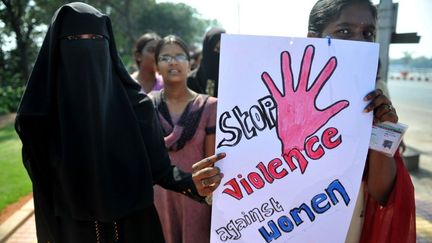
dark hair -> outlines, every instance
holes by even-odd
[[[155,49],[155,57],[156,65],[159,61],[158,59],[160,52],[165,45],[170,44],[176,44],[181,47],[181,48],[185,53],[188,59],[188,61],[190,61],[190,57],[188,45],[179,37],[174,35],[169,35],[165,37],[158,42]]]
[[[377,11],[376,7],[372,4],[370,0],[318,0],[313,7],[310,13],[309,18],[308,30],[317,33],[319,37],[325,28],[332,22],[339,18],[341,13],[344,8],[350,5],[355,4],[365,4],[370,10],[374,19],[377,19]]]
[[[136,40],[134,46],[133,53],[135,56],[135,53],[141,53],[148,43],[154,40],[158,41],[162,38],[159,35],[153,32],[148,32],[150,33],[146,33],[141,36]],[[135,60],[135,61],[138,67],[139,66],[139,62]]]

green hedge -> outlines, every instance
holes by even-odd
[[[0,87],[0,115],[5,114],[16,111],[18,107],[20,100],[25,88],[23,87],[3,86],[5,87]]]
[[[14,125],[13,122],[0,129],[0,213],[8,205],[17,201],[22,197],[29,194],[32,190],[31,182],[23,164],[21,157],[21,143],[14,129]]]

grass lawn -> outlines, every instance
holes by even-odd
[[[28,194],[32,191],[31,182],[23,165],[21,157],[21,142],[15,132],[13,124],[10,124],[0,129],[0,213],[9,204],[16,202],[20,198]]]

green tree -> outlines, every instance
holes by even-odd
[[[46,14],[43,9],[38,6],[35,1],[29,0],[1,0],[0,11],[0,19],[4,26],[2,29],[2,36],[14,36],[16,47],[10,56],[10,58],[17,57],[16,59],[15,67],[9,67],[14,71],[20,74],[20,78],[25,81],[28,77],[31,69],[31,64],[35,56],[36,43],[33,41],[38,38],[44,30],[40,27],[44,22]]]
[[[119,52],[123,59],[127,64],[131,63],[131,52],[134,40],[144,32],[152,31],[156,32],[162,36],[169,34],[175,34],[181,37],[190,44],[201,43],[202,38],[206,28],[212,25],[217,25],[216,21],[203,19],[194,8],[184,4],[164,3],[157,4],[155,0],[83,0],[87,3],[99,9],[110,16],[112,23]],[[38,47],[50,21],[51,17],[59,6],[72,1],[60,0],[0,0],[0,22],[5,24],[2,30],[2,35],[9,36],[14,36],[16,45],[15,53],[10,54],[17,55],[17,65],[14,69],[20,73],[23,80],[27,79],[29,75],[33,61],[36,55]]]
[[[420,57],[419,57],[412,59],[411,64],[414,68],[424,69],[428,69],[432,68],[432,58],[429,58],[422,56]]]
[[[141,14],[139,21],[142,30],[154,30],[163,36],[170,34],[174,34],[179,36],[190,44],[201,43],[204,33],[206,28],[215,23],[214,21],[201,19],[196,9],[182,3],[172,3],[164,2],[156,5],[154,10],[146,14]]]
[[[413,61],[412,53],[408,52],[404,52],[403,55],[404,55],[401,59],[401,60],[405,66],[406,65],[408,67],[412,66],[411,65],[412,59]]]
[[[156,4],[155,0],[124,0],[120,1],[116,0],[87,0],[85,2],[97,8],[110,17],[119,53],[123,58],[131,55],[132,44],[137,36],[138,34],[139,24],[137,20],[141,14],[145,14],[152,10]]]
[[[154,0],[125,0],[121,1],[115,0],[87,0],[86,2],[96,7],[110,16],[119,53],[124,63],[129,67],[133,65],[132,56],[132,48],[135,40],[144,33],[149,32],[155,32],[162,36],[170,34],[176,34],[190,44],[201,43],[206,28],[213,25],[218,25],[217,20],[209,20],[201,18],[197,10],[187,5],[181,3],[177,4],[164,2],[158,3]]]
[[[75,1],[59,0],[0,0],[0,112],[13,111],[16,107],[24,85],[28,78],[41,44],[54,12],[63,4]],[[170,34],[175,34],[181,37],[187,42],[191,44],[201,43],[205,29],[212,25],[218,25],[215,20],[202,19],[196,10],[184,4],[158,3],[154,0],[81,0],[95,7],[110,16],[119,53],[126,66],[132,66],[132,47],[135,39],[145,32],[153,31],[162,36]],[[5,42],[7,38],[13,38],[13,46]]]

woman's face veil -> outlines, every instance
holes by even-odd
[[[56,213],[60,215],[66,214],[78,219],[97,218],[103,220],[111,220],[124,214],[144,203],[151,203],[153,178],[152,170],[161,171],[169,166],[169,162],[152,104],[148,97],[139,93],[141,87],[131,79],[118,56],[109,18],[94,8],[84,3],[70,3],[61,7],[54,16],[40,51],[19,107],[16,120],[16,129],[23,143],[23,152],[29,173],[34,175],[33,185],[48,195],[53,194]],[[150,161],[158,161],[157,165],[150,165]],[[84,208],[82,202],[87,203]]]
[[[221,38],[221,34],[225,33],[225,30],[220,28],[212,28],[207,32],[203,41],[203,57],[201,61],[207,74],[207,78],[213,80],[218,81],[219,63],[219,52],[214,50]]]

